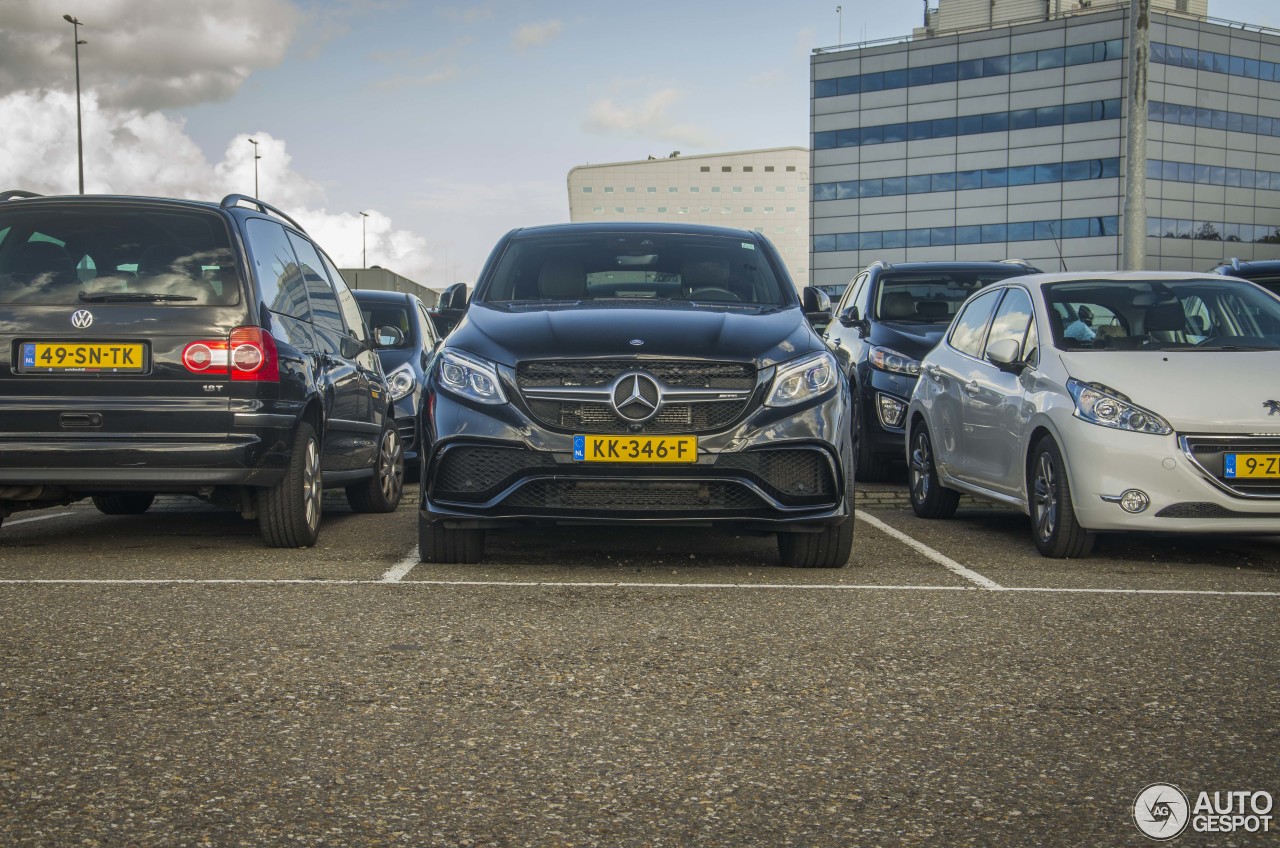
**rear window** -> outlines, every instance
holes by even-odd
[[[961,271],[891,272],[880,275],[875,312],[881,320],[908,323],[950,323],[961,304],[975,291],[991,283],[1027,273],[1024,269],[1011,266],[1008,271]]]
[[[754,241],[722,236],[631,233],[588,233],[569,236],[514,239],[479,298],[488,303],[555,303],[587,301],[681,301],[696,305],[731,306],[737,304],[756,306],[781,306],[788,302],[767,257]]]
[[[400,331],[402,338],[401,343],[393,347],[409,347],[413,345],[413,335],[410,314],[406,305],[364,302],[357,301],[364,323],[378,336],[379,344],[384,347],[391,347],[390,341],[392,337],[379,334],[380,329],[384,327],[392,327]]]
[[[177,305],[236,304],[240,301],[239,277],[226,226],[218,215],[189,211],[161,211],[116,207],[89,209],[0,209],[0,303],[25,303],[49,305],[74,305],[86,303],[149,302]]]

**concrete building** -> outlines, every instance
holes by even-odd
[[[338,269],[350,289],[369,289],[391,291],[414,294],[428,307],[436,306],[439,301],[440,293],[387,269],[377,266],[367,268],[344,268]]]
[[[928,35],[889,43],[816,50],[812,58],[811,268],[815,284],[843,283],[872,261],[1026,258],[1045,270],[1113,270],[1120,261],[1126,143],[1128,3],[1101,3],[1046,13],[1046,2],[941,0]],[[1147,268],[1203,271],[1224,257],[1259,259],[1280,256],[1280,32],[1164,11],[1151,14],[1149,82]],[[1204,9],[1204,0],[1157,0],[1152,7]],[[994,28],[979,21],[988,9],[998,16]],[[1027,22],[1018,16],[1038,5],[1039,19]],[[962,31],[942,31],[945,20]]]
[[[666,158],[573,167],[568,176],[570,221],[646,221],[708,224],[756,230],[764,234],[778,249],[797,288],[809,283],[809,152],[801,146],[683,157],[676,154]]]

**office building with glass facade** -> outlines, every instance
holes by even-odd
[[[797,288],[809,283],[809,151],[802,147],[778,148],[692,156],[681,156],[574,167],[568,174],[570,221],[644,221],[707,224],[760,231],[777,247]]]
[[[909,41],[816,50],[811,61],[811,278],[822,285],[846,282],[869,262],[1020,258],[1047,270],[1115,270],[1120,261],[1126,142],[1128,4],[1043,14],[1038,19],[946,33],[922,29]],[[1147,268],[1203,271],[1224,258],[1280,258],[1280,32],[1173,13],[1151,13],[1147,163]]]

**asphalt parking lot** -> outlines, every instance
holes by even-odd
[[[317,548],[299,551],[262,548],[254,523],[177,498],[143,517],[104,517],[88,506],[14,515],[0,530],[0,845],[886,845],[1143,845],[1130,808],[1144,785],[1167,781],[1187,792],[1280,791],[1280,540],[1103,536],[1090,560],[1049,562],[1036,554],[1023,516],[971,504],[952,522],[922,522],[887,498],[865,497],[850,566],[832,571],[777,568],[773,539],[693,531],[578,528],[490,535],[487,562],[472,567],[417,564],[414,504],[387,516],[354,515],[332,500]],[[1274,844],[1272,833],[1184,833],[1176,842],[1201,845]]]

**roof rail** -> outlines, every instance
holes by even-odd
[[[258,207],[259,211],[266,213],[271,213],[289,222],[301,232],[306,233],[306,229],[290,216],[279,209],[253,197],[239,194],[229,194],[220,201],[220,206],[224,208],[231,208],[237,206],[242,202]]]
[[[32,192],[21,190],[11,190],[0,193],[0,201],[5,201],[17,198],[30,198],[41,197],[42,195]]]

